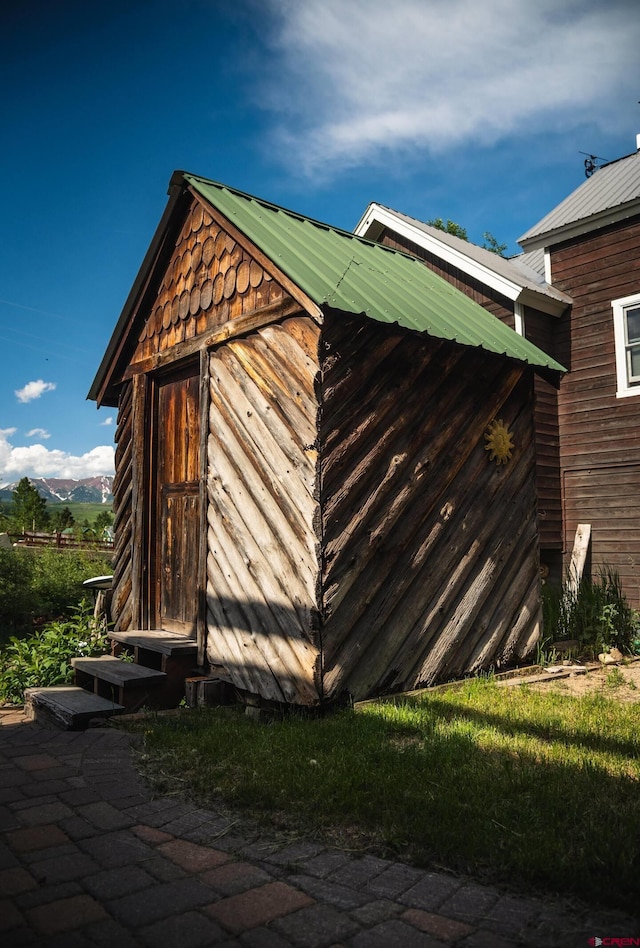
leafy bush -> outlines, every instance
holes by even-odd
[[[86,594],[82,584],[85,579],[110,571],[110,559],[101,554],[84,551],[57,551],[51,547],[39,550],[0,550],[0,642],[9,635],[31,630],[34,625],[56,618],[65,618],[78,606]]]
[[[620,578],[617,572],[609,567],[603,567],[597,580],[584,579],[580,582],[577,593],[573,592],[569,583],[565,582],[560,589],[545,587],[543,599],[545,641],[578,640],[580,652],[595,656],[614,647],[624,652],[635,652],[638,647],[640,620],[638,613],[631,608],[622,590]]]
[[[99,654],[107,650],[106,630],[101,622],[95,620],[90,604],[82,603],[68,620],[52,622],[48,627],[27,638],[12,637],[0,653],[0,702],[22,704],[25,687],[46,686],[67,683],[73,681],[73,670],[70,663],[72,657]]]

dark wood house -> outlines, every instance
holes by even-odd
[[[592,565],[595,572],[604,565],[618,570],[627,596],[637,608],[640,604],[640,417],[634,397],[640,394],[640,152],[603,166],[520,239],[524,254],[507,260],[381,205],[370,204],[355,232],[422,257],[427,266],[562,363],[569,370],[557,388],[538,376],[536,380],[536,467],[542,563],[558,581],[568,564],[578,523],[591,523]]]
[[[314,705],[350,694],[356,700],[523,659],[535,646],[539,632],[539,561],[534,468],[533,398],[534,372],[554,382],[563,367],[411,256],[336,229],[203,178],[176,171],[170,185],[168,204],[115,330],[89,395],[101,405],[117,406],[113,614],[116,632],[161,630],[197,640],[200,665],[229,679],[239,691],[273,701]]]

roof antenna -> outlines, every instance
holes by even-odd
[[[607,162],[607,159],[599,157],[598,156],[580,151],[579,153],[587,156],[584,161],[585,175],[586,178],[590,178],[600,166],[597,162]]]

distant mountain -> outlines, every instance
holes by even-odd
[[[37,489],[39,494],[51,503],[84,502],[111,504],[113,500],[112,488],[114,477],[109,475],[79,479],[45,478],[29,478],[31,484]],[[7,501],[12,501],[12,492],[17,485],[17,481],[0,488],[0,500]]]

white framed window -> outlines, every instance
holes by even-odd
[[[626,397],[640,394],[640,293],[635,295],[612,301],[614,325],[617,383],[617,397]]]

